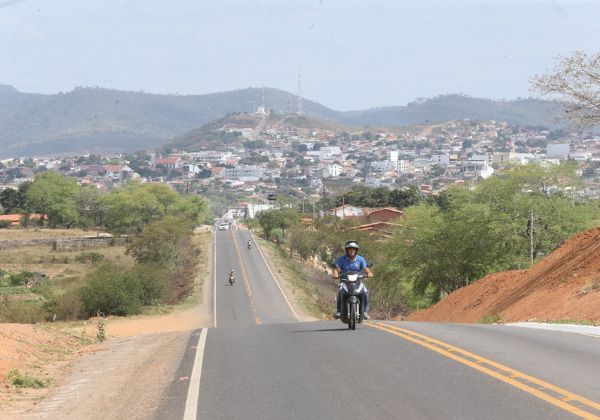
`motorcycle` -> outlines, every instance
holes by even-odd
[[[362,299],[362,293],[364,289],[363,279],[366,278],[364,274],[356,272],[347,272],[340,275],[341,287],[343,291],[342,298],[342,311],[340,320],[348,325],[348,329],[352,330],[356,330],[356,323],[362,323],[364,318],[363,314],[364,310]]]
[[[231,275],[229,277],[229,282],[230,286],[234,286],[233,285],[235,281],[235,276]]]
[[[247,246],[248,250],[251,250],[252,246],[251,242],[250,244],[249,242]]]

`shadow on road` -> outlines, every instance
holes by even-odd
[[[349,329],[346,327],[341,327],[339,328],[329,328],[325,329],[305,330],[296,330],[293,332],[298,333],[306,333],[331,332],[342,331],[346,331]]]

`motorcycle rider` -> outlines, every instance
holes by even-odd
[[[229,277],[230,281],[231,279],[235,279],[235,272],[232,268],[229,273]]]
[[[340,273],[345,273],[351,271],[359,272],[363,270],[367,277],[372,277],[373,275],[367,265],[366,261],[362,256],[358,255],[359,244],[355,241],[351,240],[346,242],[345,247],[345,254],[336,259],[332,277],[338,281],[340,277]],[[340,282],[336,303],[336,311],[333,318],[339,319],[341,317],[342,307],[342,300],[343,290]],[[364,319],[369,319],[368,310],[368,291],[365,285],[362,295],[362,301],[364,305],[363,313]]]
[[[252,242],[250,238],[247,243],[248,250],[249,249],[252,247]]]

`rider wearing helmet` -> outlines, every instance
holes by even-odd
[[[364,271],[367,277],[372,277],[373,275],[369,269],[366,261],[362,256],[358,255],[359,243],[352,240],[345,243],[345,255],[340,256],[335,262],[335,266],[333,276],[334,279],[339,279],[340,273],[345,273],[349,271],[353,271],[357,272]],[[342,289],[340,284],[337,296],[335,318],[339,319],[341,315],[342,305]],[[365,319],[369,319],[368,310],[368,291],[365,286],[362,297],[364,305],[364,309],[363,314]]]
[[[235,272],[232,268],[229,273],[229,276],[230,278],[235,277]]]

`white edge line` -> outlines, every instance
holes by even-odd
[[[301,321],[300,320],[297,314],[294,310],[281,286],[276,277],[272,271],[255,237],[252,231],[249,231],[254,243],[255,243],[258,250],[268,270],[283,296],[287,304],[297,321]]]
[[[217,240],[217,233],[216,228],[213,235],[213,244],[214,248],[213,251],[213,268],[212,266],[213,274],[213,325],[216,329],[217,325],[217,312],[216,307],[217,309],[216,292],[217,286],[216,282],[217,260],[216,244]]]
[[[197,420],[197,411],[200,387],[201,375],[205,345],[208,328],[203,328],[198,342],[192,372],[190,379],[186,402],[183,420]]]

